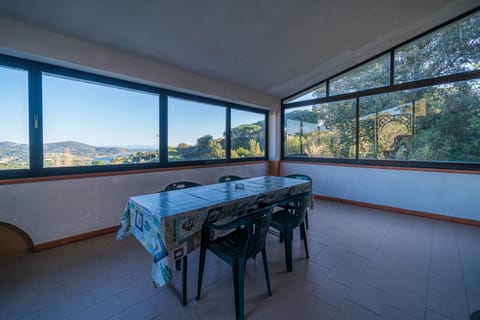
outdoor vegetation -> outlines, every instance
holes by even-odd
[[[259,122],[250,124],[243,124],[231,129],[231,158],[264,157],[265,139],[264,120]],[[198,138],[195,145],[190,145],[183,142],[179,144],[175,147],[171,146],[168,147],[168,161],[202,160],[213,159],[226,159],[225,135],[219,138],[214,138],[212,135],[208,134]]]
[[[358,159],[379,159],[462,162],[480,162],[480,79],[447,83],[381,94],[360,96],[359,102],[358,135]],[[476,13],[472,15],[396,49],[394,53],[395,66],[394,75],[395,84],[480,69],[480,14]],[[357,120],[355,99],[351,99],[285,109],[285,155],[294,156],[347,159],[356,157],[356,128]],[[330,96],[388,85],[389,65],[388,53],[330,80]],[[324,92],[308,92],[313,98],[324,96]]]

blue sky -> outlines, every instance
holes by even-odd
[[[98,146],[121,145],[138,145],[153,146],[158,144],[158,122],[159,116],[157,95],[84,82],[61,78],[55,76],[43,75],[43,97],[44,143],[72,140]]]
[[[28,102],[27,87],[28,79],[27,72],[19,70],[1,67],[0,68],[0,141],[8,141],[20,143],[28,143]]]
[[[71,140],[98,146],[158,146],[158,126],[159,120],[158,95],[123,89],[43,74],[43,131],[45,143]],[[176,146],[182,142],[192,145],[196,144],[196,139],[206,134],[210,134],[215,138],[222,137],[225,129],[225,108],[176,98],[169,98],[169,146]],[[0,108],[2,116],[0,120],[0,141],[10,141],[20,143],[28,143],[28,114],[27,73],[24,71],[0,67]],[[252,123],[263,119],[263,115],[239,110],[232,110],[232,127],[245,123]]]

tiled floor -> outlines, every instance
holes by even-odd
[[[329,202],[317,201],[314,210],[310,212],[310,228],[308,235],[311,258],[306,260],[298,235],[294,245],[294,269],[292,273],[285,272],[283,247],[273,235],[268,238],[268,250],[273,296],[267,296],[261,259],[252,260],[247,263],[245,291],[246,315],[248,319],[430,319],[468,319],[471,312],[480,308],[480,228],[449,223]],[[208,255],[202,300],[194,300],[197,272],[197,255],[189,256],[189,304],[182,307],[169,287],[154,289],[150,280],[151,258],[133,237],[117,242],[112,234],[94,239],[18,258],[0,259],[0,319],[234,319],[234,307],[231,271],[227,265]],[[176,278],[179,286],[180,273]]]

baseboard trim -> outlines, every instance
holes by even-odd
[[[34,245],[33,252],[38,252],[58,247],[85,240],[112,233],[116,232],[120,227],[117,225],[105,228],[87,232],[71,236],[42,243]]]
[[[454,217],[426,212],[406,209],[383,205],[381,205],[365,202],[358,201],[326,196],[320,195],[314,195],[315,199],[331,201],[353,205],[388,211],[403,214],[416,216],[438,220],[451,222],[480,227],[480,221],[473,220],[462,218]]]
[[[403,214],[416,216],[438,220],[451,222],[480,227],[480,221],[473,220],[437,214],[419,211],[405,209],[389,206],[381,205],[365,202],[358,201],[339,198],[320,195],[314,195],[315,199],[331,201],[336,202],[382,210]],[[89,239],[108,234],[118,231],[119,225],[109,227],[75,235],[39,244],[33,246],[33,252],[38,252],[54,248]]]

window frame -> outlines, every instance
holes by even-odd
[[[132,171],[150,171],[154,169],[182,167],[186,166],[219,164],[268,160],[268,110],[256,108],[212,98],[205,97],[144,84],[79,70],[54,65],[2,54],[0,54],[0,67],[9,67],[27,71],[28,77],[28,101],[29,145],[30,167],[25,169],[0,170],[0,180],[18,179],[67,175],[78,175],[100,173]],[[43,158],[43,117],[42,78],[43,74],[67,78],[106,86],[158,95],[159,118],[158,123],[159,129],[158,148],[160,155],[158,163],[120,164],[112,165],[100,165],[65,167],[44,167]],[[206,103],[226,108],[226,145],[227,149],[226,158],[222,159],[168,162],[168,96],[198,102]],[[252,158],[230,158],[230,109],[238,109],[262,114],[265,118],[265,156]],[[38,124],[36,129],[34,123]]]
[[[233,160],[242,162],[247,161],[257,161],[262,160],[268,158],[268,148],[269,150],[268,141],[268,114],[265,114],[264,137],[264,143],[265,141],[264,150],[264,156],[237,158],[231,158],[231,144],[232,140],[231,133],[232,128],[231,125],[231,111],[236,110],[249,112],[261,114],[257,109],[247,108],[243,106],[238,105],[237,107],[232,107],[227,110],[227,130],[226,137],[228,134],[228,140],[226,140],[226,146],[227,158]]]
[[[319,98],[296,102],[288,103],[286,101],[309,89],[301,90],[281,100],[281,159],[297,161],[340,164],[357,165],[413,168],[444,169],[480,171],[480,163],[437,161],[393,160],[388,160],[366,159],[359,158],[359,131],[360,98],[362,97],[375,95],[411,89],[418,89],[443,84],[454,83],[462,81],[480,79],[480,70],[468,71],[406,82],[398,83],[394,83],[395,61],[395,50],[461,19],[478,12],[480,9],[476,8],[457,17],[397,45],[347,69],[320,81],[308,88],[312,88],[326,82],[327,86],[327,93],[326,97]],[[285,153],[285,114],[286,110],[293,108],[329,102],[341,101],[346,99],[356,99],[356,126],[355,159],[326,158],[316,157],[306,157],[290,156]],[[390,83],[386,86],[366,89],[353,92],[335,95],[330,95],[330,80],[334,79],[344,74],[385,54],[390,54]]]

